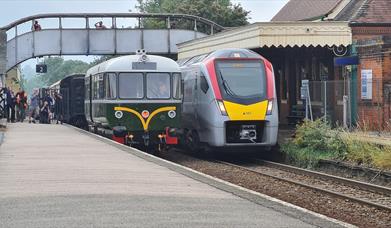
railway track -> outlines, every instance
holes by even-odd
[[[262,160],[257,160],[253,163],[241,164],[222,161],[215,161],[219,163],[232,166],[260,175],[306,188],[314,191],[323,193],[346,200],[366,205],[391,212],[391,189],[384,187],[357,181],[321,173],[281,164]]]

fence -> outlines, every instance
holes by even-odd
[[[345,81],[309,81],[309,95],[311,106],[312,111],[314,118],[318,118],[322,117],[326,118],[329,122],[334,124],[341,125],[345,122],[346,125],[349,125],[350,121],[349,114],[350,113],[348,97],[349,97],[349,84]],[[345,115],[345,121],[343,120]]]
[[[388,82],[381,79],[363,79],[358,81],[358,86],[359,90],[357,94],[358,94],[358,100],[357,104],[358,108],[357,115],[357,125],[361,128],[365,130],[387,131],[391,131],[391,83]]]
[[[325,117],[331,124],[349,127],[357,126],[366,130],[391,131],[391,84],[379,79],[375,79],[365,80],[358,80],[358,84],[357,88],[353,88],[348,81],[309,81],[309,94],[312,112],[314,118]]]

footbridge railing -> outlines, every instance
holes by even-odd
[[[224,28],[216,23],[200,17],[183,14],[152,14],[130,13],[76,13],[72,14],[41,14],[28,17],[18,20],[4,27],[0,28],[0,32],[6,32],[7,36],[6,53],[7,61],[5,71],[30,58],[54,55],[98,55],[121,54],[132,54],[138,49],[146,49],[148,53],[157,54],[177,54],[177,49],[176,44],[199,38],[222,31]],[[38,22],[42,28],[39,30],[34,29],[34,23]],[[99,25],[99,21],[104,22],[104,27]]]

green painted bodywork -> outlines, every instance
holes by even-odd
[[[122,111],[123,115],[119,120],[115,115],[115,107],[124,107],[132,109],[140,114],[145,110],[149,111],[150,115],[156,110],[160,108],[167,107],[176,106],[176,115],[173,119],[168,116],[168,111],[164,111],[159,113],[152,117],[148,127],[147,131],[164,131],[165,127],[175,128],[179,128],[181,120],[180,118],[181,108],[181,103],[128,103],[124,104],[106,103],[94,103],[92,106],[92,111],[94,122],[107,129],[111,129],[116,126],[125,126],[129,132],[144,131],[142,123],[140,119],[134,114],[126,111]],[[143,119],[146,121],[148,119]]]

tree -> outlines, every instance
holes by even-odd
[[[62,79],[71,74],[80,73],[84,73],[90,68],[90,64],[79,60],[65,60],[61,57],[53,57],[49,58],[45,58],[40,64],[47,64],[47,73],[43,74],[37,74],[34,78],[30,79],[28,83],[39,87],[43,87],[48,86]]]
[[[120,56],[118,55],[104,55],[100,56],[94,59],[94,62],[93,60],[90,64],[89,63],[90,67],[92,67],[101,63],[107,61],[111,59]]]
[[[140,12],[145,13],[176,13],[189,14],[202,17],[208,19],[217,23],[225,27],[235,27],[244,25],[248,24],[249,15],[250,11],[246,11],[240,4],[232,4],[231,0],[138,0],[138,5],[135,6]],[[164,22],[148,19],[150,20],[144,20],[146,24],[154,26],[160,26]]]

